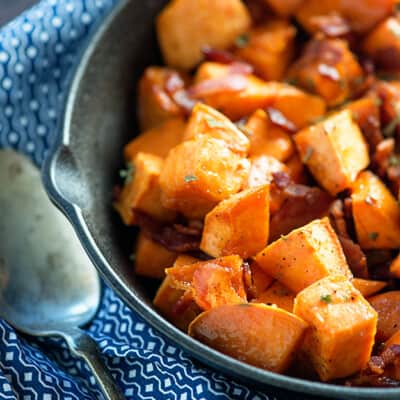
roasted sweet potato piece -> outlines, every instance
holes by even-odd
[[[174,211],[166,209],[161,203],[161,191],[159,181],[161,171],[163,164],[163,160],[159,157],[151,154],[139,152],[132,161],[132,171],[126,173],[132,175],[126,177],[124,186],[114,206],[121,216],[126,225],[131,225],[135,224],[134,208],[139,210],[161,221],[171,221],[177,216]]]
[[[296,12],[296,17],[303,27],[311,33],[315,32],[319,29],[318,21],[318,17],[328,16],[336,12],[345,19],[350,25],[352,30],[358,33],[363,33],[373,28],[376,24],[387,16],[391,14],[394,3],[394,0],[360,0],[356,1],[352,0],[308,0],[303,2]]]
[[[262,304],[249,303],[244,305],[231,305],[221,306],[201,314],[189,325],[189,334],[204,343],[224,353],[247,363],[276,372],[283,372],[287,369],[300,345],[307,325],[299,318],[294,315],[276,307],[269,306]]]
[[[398,254],[395,259],[391,262],[390,267],[390,274],[395,278],[400,279],[400,254]]]
[[[162,191],[162,202],[165,207],[179,211],[189,218],[202,218],[220,201],[239,191],[247,182],[250,165],[249,161],[230,151],[224,141],[204,135],[192,140],[185,141],[172,149],[166,159],[160,177],[160,183]]]
[[[286,161],[294,152],[294,146],[290,137],[286,131],[273,123],[267,113],[262,110],[258,110],[252,114],[245,125],[245,131],[249,133],[250,145],[249,156],[257,156],[264,155],[271,156],[282,162]]]
[[[251,260],[250,265],[251,276],[252,284],[250,289],[253,297],[257,297],[267,289],[274,281],[274,279],[270,275],[266,274],[264,270],[253,260]]]
[[[206,0],[195,2],[191,0],[173,0],[162,10],[157,19],[156,24],[158,39],[165,62],[169,65],[185,69],[189,69],[195,66],[202,58],[201,48],[206,44],[214,48],[221,49],[230,47],[238,36],[246,32],[251,22],[250,17],[244,4],[239,0],[224,0],[220,1]]]
[[[302,0],[264,0],[264,2],[272,8],[274,12],[280,16],[284,17],[288,17],[294,14],[297,9],[298,9],[302,2]]]
[[[377,66],[387,69],[392,70],[400,68],[400,22],[398,17],[392,16],[383,21],[366,36],[363,41],[363,49],[366,54],[373,59]]]
[[[237,120],[252,113],[258,109],[263,109],[267,107],[271,107],[281,112],[286,118],[299,129],[324,114],[326,105],[322,99],[304,92],[292,86],[278,82],[266,82],[250,74],[244,75],[235,73],[230,66],[212,62],[205,62],[198,68],[195,78],[196,85],[188,90],[194,99],[202,100],[207,104],[219,110],[233,120]]]
[[[304,163],[306,164],[317,181],[331,194],[335,195],[345,189],[349,189],[361,170],[368,166],[369,162],[368,148],[364,138],[358,126],[353,120],[349,110],[344,110],[334,114],[321,122],[304,129],[294,136],[295,143]]]
[[[396,135],[396,133],[399,138],[400,130],[400,82],[394,81],[387,82],[383,81],[379,81],[375,86],[375,89],[382,103],[380,108],[381,114],[382,132],[386,137],[390,137]]]
[[[341,103],[351,96],[354,91],[360,87],[363,82],[363,71],[355,58],[349,49],[346,41],[339,39],[315,38],[310,41],[305,48],[301,57],[291,67],[288,74],[288,78],[304,89],[321,96],[329,106],[335,106]]]
[[[274,157],[265,155],[258,155],[250,157],[251,166],[249,174],[248,183],[248,187],[253,187],[267,184],[271,182],[273,178],[273,174],[276,172],[283,172],[288,173],[289,171],[285,164],[282,163]]]
[[[294,230],[287,235],[282,237],[269,245],[255,256],[255,260],[260,267],[269,275],[276,279],[295,293],[297,293],[316,281],[326,276],[336,274],[346,275],[350,279],[352,276],[345,259],[340,243],[327,218],[314,221],[300,228]]]
[[[295,294],[289,289],[276,280],[272,285],[268,287],[265,291],[259,294],[252,302],[259,303],[264,303],[268,305],[275,305],[280,308],[292,313],[294,304]]]
[[[187,265],[175,266],[166,270],[167,275],[171,278],[171,285],[178,289],[184,290],[189,293],[199,306],[205,311],[220,305],[246,303],[247,300],[243,277],[243,261],[238,255],[233,255]]]
[[[387,286],[387,282],[383,281],[379,281],[366,279],[357,278],[353,278],[351,282],[356,289],[360,291],[360,292],[364,297],[368,297],[373,295],[377,293]]]
[[[296,31],[295,27],[285,20],[271,20],[260,26],[258,26],[249,31],[242,41],[237,41],[237,47],[234,54],[252,65],[255,69],[255,73],[265,80],[281,80],[286,70],[294,55],[294,40],[296,35]]]
[[[366,366],[371,354],[376,330],[377,314],[360,293],[345,276],[328,276],[318,281],[306,288],[296,296],[294,304],[294,313],[307,322],[311,327],[306,333],[302,348],[318,373],[321,380],[326,381],[351,375]]]
[[[208,135],[225,142],[230,150],[242,156],[246,156],[250,147],[249,140],[245,134],[236,127],[229,119],[219,112],[211,107],[201,103],[197,103],[194,107],[186,128],[184,134],[184,140],[194,139],[200,135]]]
[[[361,247],[367,249],[385,249],[396,248],[400,246],[400,209],[398,203],[394,197],[386,187],[383,182],[370,171],[364,171],[359,176],[352,186],[352,205],[353,215],[358,241]]]
[[[178,71],[169,68],[152,66],[147,68],[144,73],[139,82],[138,89],[138,112],[139,122],[141,130],[147,130],[157,126],[164,121],[174,117],[180,117],[184,116],[185,112],[183,108],[175,102],[173,98],[166,88],[168,81],[173,79],[175,84],[177,81],[183,90],[185,79]]]
[[[379,343],[387,340],[400,329],[400,291],[390,291],[385,293],[379,294],[369,298],[368,300],[373,308],[378,312],[378,322],[376,336],[376,341]]]
[[[136,242],[135,261],[135,270],[136,274],[152,278],[163,279],[165,275],[165,268],[170,267],[174,262],[177,256],[177,254],[166,249],[162,246],[152,241],[142,234],[140,233]]]
[[[156,127],[148,130],[142,133],[130,141],[124,148],[124,156],[126,161],[128,162],[134,159],[139,152],[149,153],[160,157],[165,158],[170,150],[172,148],[179,144],[183,139],[183,134],[185,127],[185,123],[183,118],[174,118],[166,120]]]
[[[237,254],[243,258],[247,258],[254,255],[265,247],[268,240],[269,228],[269,185],[265,185],[244,190],[222,201],[206,215],[200,248],[206,253],[214,257],[219,257],[233,254]]]

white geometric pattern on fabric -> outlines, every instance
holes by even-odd
[[[77,61],[77,56],[88,35],[115,4],[116,0],[47,0],[40,3],[9,24],[0,31],[0,147],[12,147],[29,156],[37,165],[41,165],[52,142],[65,95],[71,68]],[[194,364],[187,356],[156,333],[140,318],[124,305],[111,289],[105,287],[100,310],[88,329],[93,338],[98,342],[108,367],[128,399],[249,399],[273,400],[275,397],[253,391],[219,374]],[[62,340],[22,338],[5,322],[0,319],[0,399],[40,399],[94,399],[102,398],[93,377],[85,364],[71,355]]]

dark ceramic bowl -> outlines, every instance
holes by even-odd
[[[112,190],[117,178],[117,172],[122,163],[122,147],[137,130],[135,122],[135,89],[137,80],[147,65],[160,62],[153,28],[154,17],[165,2],[160,0],[132,1],[124,0],[101,26],[98,32],[91,40],[76,71],[71,87],[57,141],[46,161],[43,172],[43,180],[50,197],[71,221],[84,247],[103,278],[124,300],[134,310],[152,326],[193,357],[218,370],[261,388],[269,385],[294,391],[323,396],[358,399],[400,399],[400,389],[383,389],[351,388],[308,381],[268,372],[248,365],[226,356],[194,340],[163,319],[151,305],[155,286],[135,275],[128,257],[132,243],[125,243],[126,231],[111,207]]]

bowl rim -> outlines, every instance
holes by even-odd
[[[60,154],[63,149],[69,149],[71,120],[74,114],[74,108],[79,92],[79,88],[96,50],[114,20],[127,6],[130,0],[121,0],[101,23],[95,32],[88,39],[77,58],[78,62],[70,72],[66,98],[62,106],[54,141],[48,152],[42,167],[42,181],[46,191],[51,200],[69,220],[86,252],[103,279],[123,300],[127,305],[141,316],[150,326],[180,349],[215,370],[236,378],[241,382],[249,383],[257,386],[274,387],[299,393],[351,399],[375,399],[379,398],[392,399],[400,399],[400,388],[380,388],[350,387],[313,381],[291,377],[258,368],[235,359],[211,348],[194,339],[171,324],[139,298],[135,296],[129,288],[121,279],[111,265],[103,255],[91,235],[80,208],[63,195],[56,182],[56,170],[55,165]]]

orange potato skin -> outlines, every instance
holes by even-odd
[[[186,141],[173,148],[165,160],[164,166],[160,176],[160,184],[162,192],[161,200],[165,207],[179,211],[189,218],[197,219],[202,218],[220,201],[237,192],[246,185],[250,164],[248,160],[239,156],[228,149],[224,141],[204,135],[192,140]]]
[[[377,293],[387,286],[387,282],[383,281],[379,281],[359,278],[353,278],[351,282],[356,289],[359,290],[362,295],[367,298],[368,297],[373,295]]]
[[[352,276],[346,261],[340,244],[336,235],[327,218],[319,220],[315,220],[308,224],[292,231],[287,235],[282,237],[269,245],[255,256],[255,260],[260,267],[268,274],[276,279],[295,293],[297,293],[316,281],[326,276],[333,274],[339,274],[347,276],[350,280]]]
[[[263,109],[267,107],[272,107],[282,112],[288,120],[292,122],[298,128],[304,127],[317,118],[323,115],[326,109],[325,102],[317,96],[311,95],[290,85],[274,81],[266,82],[253,75],[246,75],[245,78],[247,85],[245,89],[235,92],[222,90],[218,92],[206,95],[198,99],[219,110],[229,118],[234,121],[250,114],[258,109]],[[195,82],[201,82],[207,80],[220,78],[229,75],[229,68],[225,65],[213,62],[205,62],[200,65],[195,76]]]
[[[268,305],[272,305],[274,304],[278,307],[292,313],[294,304],[295,295],[293,292],[277,281],[276,281],[252,301],[256,303],[264,303]]]
[[[200,248],[206,253],[214,257],[219,257],[232,254],[237,254],[243,258],[247,258],[254,255],[259,251],[264,248],[268,240],[269,230],[269,185],[266,185],[244,190],[222,201],[212,210],[206,215]]]
[[[284,372],[290,364],[296,351],[299,347],[306,329],[306,325],[303,320],[279,308],[252,303],[243,305],[231,305],[221,306],[199,315],[189,326],[189,334],[207,345],[235,358],[255,366],[276,372]]]
[[[234,54],[254,66],[257,75],[266,80],[281,80],[286,70],[294,55],[294,40],[296,35],[296,31],[295,27],[285,20],[278,19],[269,21],[263,25],[256,27],[249,31],[249,40],[244,47],[237,47]]]
[[[379,294],[369,298],[368,300],[373,308],[378,312],[378,321],[376,337],[376,342],[384,342],[390,338],[400,327],[400,291],[390,291],[385,293]]]
[[[131,225],[135,224],[135,220],[134,209],[139,210],[161,221],[172,221],[176,216],[176,212],[166,209],[161,203],[161,191],[159,181],[160,173],[163,165],[163,161],[160,157],[146,153],[138,153],[132,161],[134,171],[132,178],[126,182],[117,201],[114,206],[119,213],[126,225]]]
[[[286,131],[272,123],[266,112],[262,110],[258,110],[251,115],[246,124],[245,129],[249,134],[250,144],[249,155],[254,157],[264,155],[273,157],[279,161],[284,162],[294,153],[294,146],[290,137]]]
[[[170,150],[177,145],[183,140],[183,134],[185,127],[185,123],[183,118],[173,118],[166,120],[159,125],[142,133],[129,142],[124,148],[124,159],[129,162],[134,159],[139,152],[149,153],[160,157],[165,158]]]
[[[249,158],[251,164],[248,181],[248,187],[254,187],[262,185],[268,184],[272,181],[274,172],[281,172],[290,173],[289,168],[274,157],[265,155],[257,155]]]
[[[183,140],[187,140],[194,139],[200,135],[208,135],[217,139],[220,139],[225,142],[230,150],[242,156],[246,156],[250,147],[250,143],[249,140],[244,133],[237,128],[230,120],[213,108],[202,103],[198,103],[194,106],[183,136]]]
[[[156,26],[158,40],[165,62],[169,65],[185,69],[192,69],[202,58],[201,48],[206,44],[214,48],[221,49],[230,47],[238,36],[247,31],[251,22],[250,16],[244,4],[239,0],[218,1],[210,0],[199,0],[195,2],[188,0],[173,0],[168,3],[157,17]],[[220,23],[229,19],[229,24]]]
[[[166,249],[162,246],[143,235],[143,233],[140,233],[136,242],[135,261],[135,272],[139,275],[159,279],[163,279],[165,276],[165,268],[170,267],[174,262],[177,256],[177,254]]]
[[[377,314],[360,293],[345,276],[328,276],[316,282],[299,293],[296,297],[294,305],[294,313],[305,320],[311,327],[307,332],[302,346],[302,350],[310,360],[322,381],[326,381],[349,376],[366,366],[371,354],[376,330]]]
[[[310,41],[306,46],[302,55],[291,67],[288,73],[288,78],[304,89],[320,96],[325,100],[328,106],[332,107],[338,105],[347,99],[357,88],[361,87],[363,74],[361,67],[349,49],[346,41],[339,39],[316,39]]]
[[[295,153],[285,162],[286,168],[287,166],[288,171],[287,171],[293,182],[299,184],[309,185],[309,178],[307,174],[306,169],[304,165],[301,160],[297,151],[295,151]]]
[[[353,120],[349,109],[338,112],[319,123],[304,129],[294,136],[295,143],[303,161],[308,167],[315,178],[330,194],[335,195],[345,189],[349,189],[360,171],[368,166],[369,160],[368,147],[357,124]]]
[[[147,67],[140,80],[138,87],[138,117],[141,130],[148,130],[157,126],[163,122],[174,117],[184,117],[184,111],[179,107],[165,90],[164,86],[168,79],[173,74],[178,74],[183,80],[183,76],[178,71],[163,67],[153,67]]]
[[[353,215],[358,241],[361,247],[365,249],[374,249],[395,248],[400,247],[400,211],[398,203],[394,197],[379,178],[369,171],[366,171],[361,173],[352,186],[352,205]]]
[[[265,273],[263,269],[252,259],[250,263],[251,279],[252,282],[251,289],[253,297],[257,297],[267,289],[274,281],[272,277]]]

